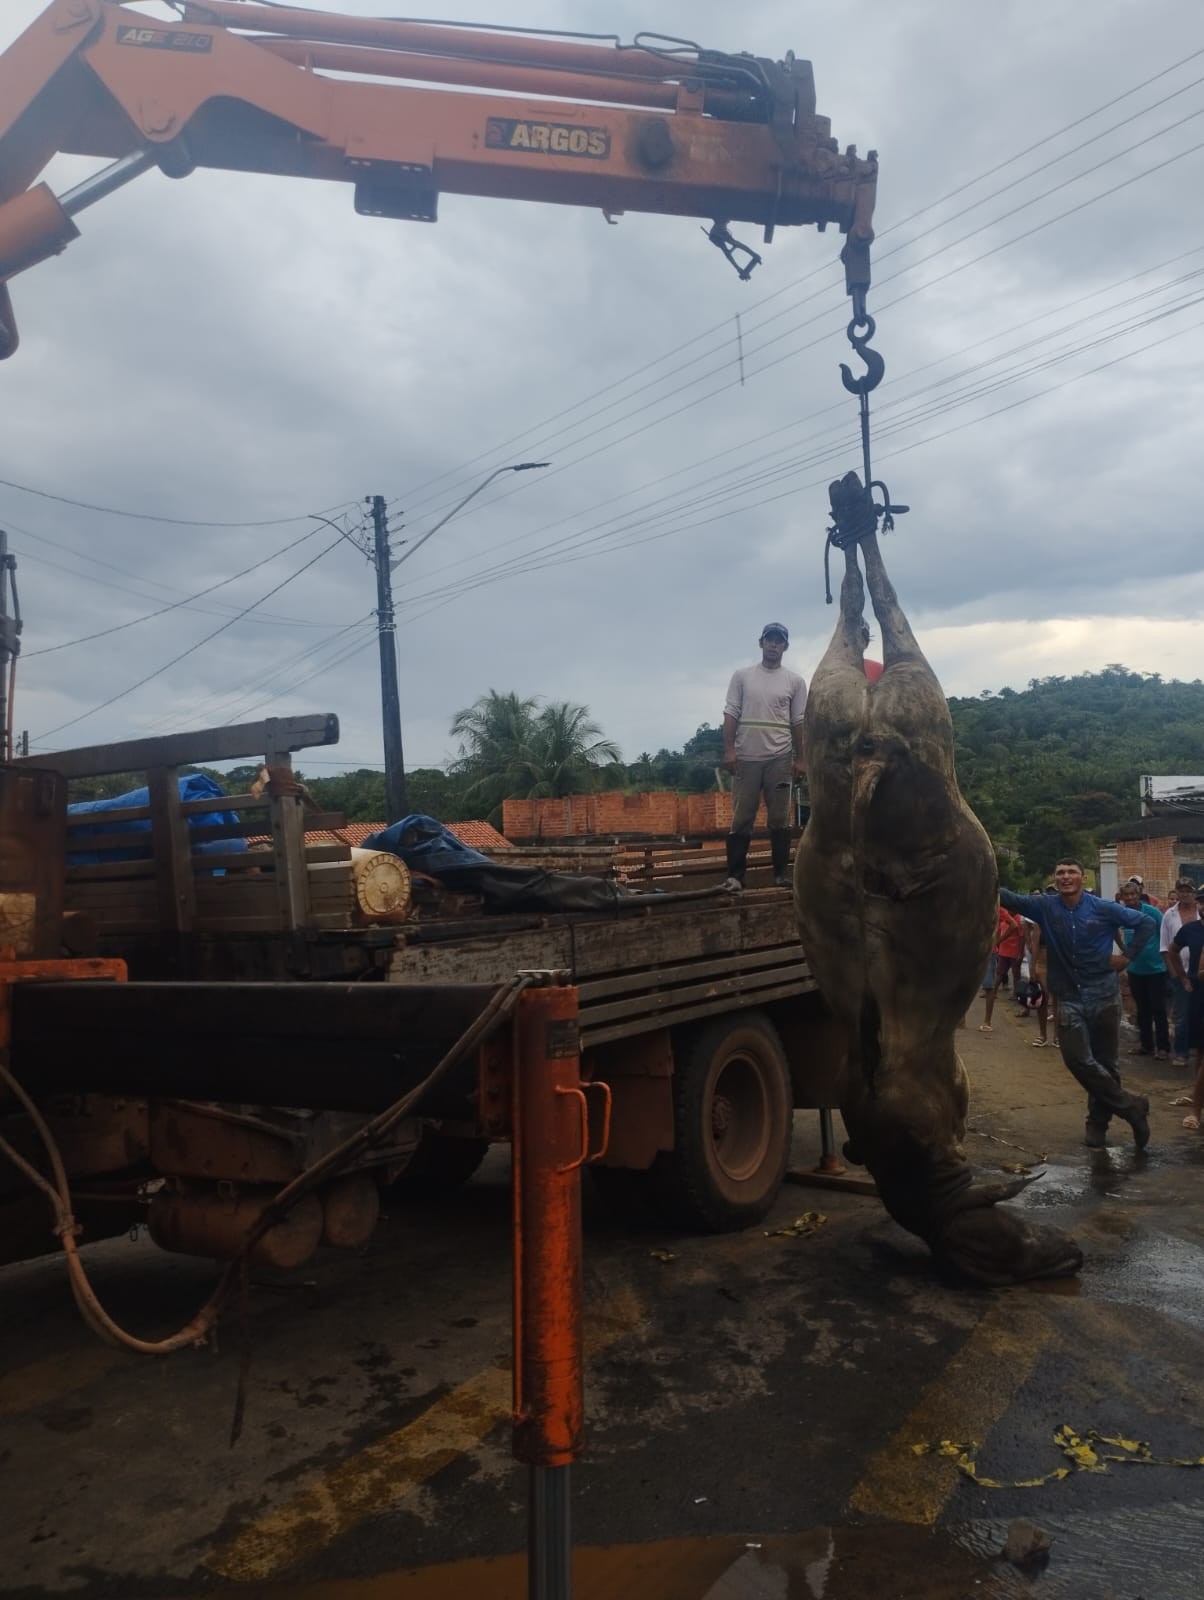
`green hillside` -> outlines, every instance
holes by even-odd
[[[997,845],[1004,881],[1023,887],[1047,875],[1059,855],[1075,854],[1090,862],[1115,825],[1139,816],[1139,776],[1144,773],[1204,774],[1204,682],[1168,681],[1114,664],[1097,673],[1032,680],[1028,688],[951,699],[959,780],[964,794]],[[449,821],[499,812],[501,794],[549,794],[594,789],[706,791],[714,786],[722,751],[722,731],[703,724],[675,750],[663,749],[624,763],[588,718],[588,708],[551,706],[491,692],[469,710],[480,719],[489,708],[527,709],[533,725],[467,745],[450,771],[420,770],[409,774],[409,805]],[[306,777],[317,803],[357,821],[384,818],[384,774],[363,770],[334,777]],[[121,792],[137,781],[132,773],[73,787],[74,799]],[[218,776],[236,790],[255,776],[255,766]],[[566,729],[582,733],[582,749],[565,758]],[[559,730],[555,750],[539,739]],[[580,713],[569,728],[567,713]]]
[[[1017,847],[1027,877],[1044,876],[1059,854],[1079,852],[1090,856],[1115,825],[1140,815],[1139,778],[1142,773],[1204,774],[1204,682],[1166,681],[1112,664],[1097,673],[1032,680],[1028,688],[950,700],[955,729],[958,776],[964,795],[998,845]]]

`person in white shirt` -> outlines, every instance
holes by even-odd
[[[1188,1065],[1190,996],[1177,980],[1168,952],[1184,921],[1194,920],[1198,916],[1197,887],[1189,878],[1179,878],[1175,883],[1171,900],[1162,916],[1159,947],[1166,965],[1171,985],[1170,1002],[1173,1006],[1173,1065],[1184,1066]]]
[[[733,774],[733,818],[727,844],[728,887],[742,888],[750,839],[759,803],[764,795],[770,834],[774,886],[789,889],[790,802],[793,779],[804,775],[802,728],[807,691],[804,679],[781,664],[789,642],[788,631],[782,623],[767,623],[760,634],[761,661],[732,674],[723,713],[724,764]]]

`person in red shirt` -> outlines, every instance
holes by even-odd
[[[1010,973],[1015,974],[1015,982],[1018,988],[1025,947],[1025,933],[1022,919],[1000,906],[996,942],[994,948],[996,963],[994,984],[986,996],[984,1021],[979,1030],[988,1033],[993,1031],[991,1021],[996,997],[1001,986]]]

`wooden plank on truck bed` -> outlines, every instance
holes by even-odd
[[[125,741],[58,752],[43,753],[11,762],[11,766],[55,769],[68,778],[107,775],[118,772],[143,771],[162,765],[184,766],[265,756],[273,751],[282,753],[338,743],[339,732],[338,717],[331,713],[267,719],[249,724]]]
[[[725,995],[664,1011],[651,1016],[644,1014],[625,1020],[602,1025],[592,1025],[584,1012],[581,1017],[581,1039],[583,1048],[594,1047],[635,1036],[652,1028],[673,1027],[732,1011],[765,1005],[776,1000],[790,999],[815,990],[814,984],[801,986],[796,982],[788,982],[775,987],[744,994]]]
[[[797,939],[788,944],[768,946],[738,955],[729,954],[712,960],[694,960],[671,967],[653,967],[640,971],[623,973],[609,978],[583,981],[578,984],[579,999],[582,1006],[603,1000],[613,995],[630,994],[643,989],[659,988],[684,979],[694,981],[707,976],[725,977],[737,971],[773,964],[789,964],[803,961],[801,948]]]
[[[650,992],[642,992],[623,998],[581,1007],[582,1025],[601,1025],[641,1015],[656,1015],[725,996],[734,997],[779,986],[784,982],[803,984],[807,979],[800,949],[791,960],[771,963],[770,967],[738,971],[727,977],[709,976],[697,983],[674,983]]]
[[[653,916],[625,913],[604,917],[567,917],[550,920],[546,926],[428,944],[400,942],[390,962],[389,981],[402,983],[501,982],[521,968],[563,967],[574,972],[579,983],[623,973],[638,973],[657,966],[676,966],[690,960],[740,955],[759,948],[784,946],[799,949],[792,900],[777,890],[760,895],[746,894],[739,903],[729,900],[662,908]],[[405,941],[409,930],[404,928],[398,935]]]

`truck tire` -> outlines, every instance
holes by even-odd
[[[393,1182],[392,1191],[403,1198],[420,1198],[448,1192],[468,1182],[480,1166],[490,1146],[490,1141],[479,1138],[449,1136],[428,1125],[423,1130],[418,1144],[411,1154],[406,1167]]]
[[[779,1193],[788,1161],[793,1129],[793,1096],[788,1062],[778,1031],[762,1012],[748,1010],[703,1025],[675,1047],[674,1094],[675,1149],[659,1154],[653,1167],[663,1214],[683,1226],[711,1232],[731,1231],[751,1226],[765,1217]]]

